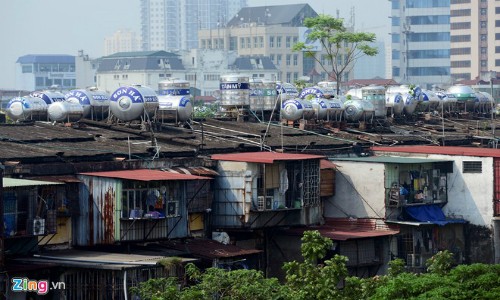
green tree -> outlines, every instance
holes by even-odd
[[[338,19],[328,15],[321,14],[314,18],[305,18],[304,25],[311,30],[307,35],[307,39],[312,42],[319,42],[325,54],[325,62],[318,55],[322,54],[317,52],[312,45],[300,42],[293,46],[293,51],[302,51],[306,57],[311,57],[317,62],[326,73],[335,78],[337,85],[337,94],[340,90],[340,85],[344,72],[352,69],[356,60],[365,55],[374,56],[378,53],[378,49],[369,45],[369,43],[374,42],[376,38],[375,33],[359,32],[350,32],[344,25],[342,19]]]
[[[302,240],[301,251],[304,261],[302,262],[293,261],[285,263],[283,268],[285,271],[286,284],[293,292],[295,299],[344,299],[344,294],[349,293],[345,290],[338,288],[339,284],[348,274],[346,266],[347,257],[343,256],[335,255],[332,259],[324,260],[328,250],[331,249],[333,242],[328,238],[324,237],[317,231],[305,231]]]

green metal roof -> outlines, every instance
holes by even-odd
[[[420,164],[424,163],[445,162],[449,162],[453,160],[441,160],[437,159],[417,158],[404,157],[386,156],[370,156],[368,157],[359,157],[337,158],[330,158],[331,161],[351,161],[356,162],[379,163],[387,163],[410,164]]]
[[[35,180],[31,180],[12,178],[3,178],[3,186],[4,188],[17,187],[31,186],[48,185],[56,185],[65,184],[60,182],[41,181]]]

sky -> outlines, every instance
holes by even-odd
[[[92,58],[101,57],[104,52],[104,39],[120,29],[130,29],[140,34],[140,0],[134,0],[25,0],[4,0],[0,13],[0,39],[2,43],[0,47],[0,89],[15,89],[15,63],[20,56],[31,54],[66,54],[76,56],[81,49]],[[350,19],[351,8],[355,8],[355,30],[375,33],[380,40],[388,40],[390,28],[390,1],[382,0],[247,0],[249,6],[282,5],[288,4],[307,3],[318,13],[344,18],[348,23]],[[374,15],[374,11],[380,12]]]

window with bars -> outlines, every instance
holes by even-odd
[[[463,173],[482,173],[482,162],[480,161],[464,161],[463,164]]]

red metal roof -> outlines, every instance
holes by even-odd
[[[414,153],[429,154],[438,154],[449,155],[466,156],[489,157],[500,157],[500,150],[496,149],[488,148],[462,147],[452,146],[407,146],[385,147],[376,147],[372,147],[372,151],[389,152]]]
[[[184,174],[176,173],[158,170],[142,169],[135,170],[123,170],[117,171],[97,172],[93,172],[79,173],[82,175],[102,177],[115,178],[134,180],[143,181],[150,181],[173,180],[200,180],[211,179],[213,178]]]
[[[319,159],[324,158],[324,156],[305,154],[284,153],[270,152],[248,152],[244,153],[220,154],[213,155],[210,157],[214,160],[233,161],[245,162],[264,163],[274,163],[275,161],[296,160],[300,160]]]
[[[319,226],[313,226],[302,228],[292,228],[287,230],[287,233],[298,235],[303,235],[304,231],[313,230],[318,230],[322,236],[338,241],[343,241],[353,239],[376,237],[394,235],[399,233],[398,227],[385,224],[382,220],[370,219],[328,219],[327,217],[325,225]]]
[[[320,169],[335,169],[338,167],[334,163],[326,159],[321,159],[320,162]]]

